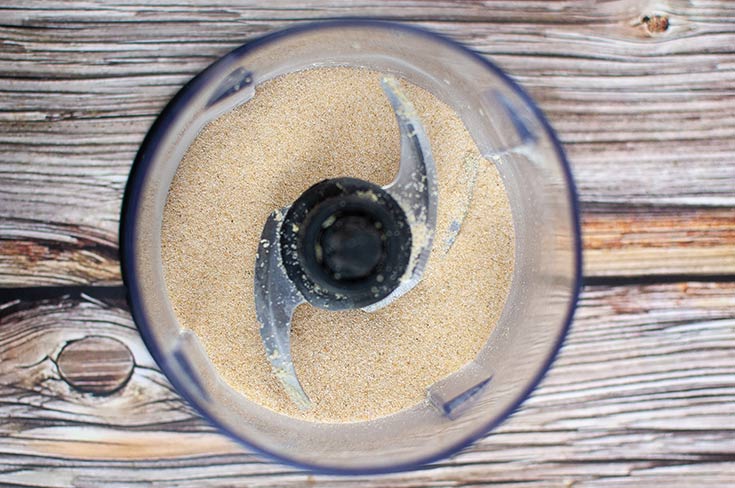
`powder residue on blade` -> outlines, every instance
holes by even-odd
[[[395,178],[400,158],[399,133],[393,110],[381,88],[379,73],[354,68],[321,68],[281,76],[257,87],[255,98],[208,124],[190,146],[173,179],[164,213],[162,232],[162,262],[168,293],[180,325],[196,332],[222,379],[251,400],[283,414],[305,419],[333,422],[368,420],[393,413],[424,401],[427,387],[470,362],[485,344],[502,311],[510,285],[514,252],[514,236],[509,204],[497,169],[482,157],[456,113],[424,89],[402,81],[402,89],[414,105],[429,137],[438,175],[439,199],[435,245],[422,281],[411,291],[381,310],[370,313],[359,310],[332,312],[305,305],[298,306],[293,318],[292,355],[298,376],[314,407],[300,412],[273,374],[260,337],[253,299],[254,263],[262,228],[270,213],[290,204],[307,188],[322,179],[349,176],[385,185]],[[469,200],[466,161],[480,161]],[[448,253],[442,243],[454,239]],[[456,231],[458,215],[462,226]]]

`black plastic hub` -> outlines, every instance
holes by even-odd
[[[367,278],[380,263],[383,258],[384,249],[382,240],[383,234],[368,215],[345,215],[338,218],[322,232],[317,243],[322,249],[322,260],[321,265],[325,271],[336,279],[354,281]]]
[[[364,307],[382,300],[398,286],[410,260],[411,232],[405,214],[397,202],[382,188],[369,182],[352,178],[338,178],[320,182],[306,190],[288,210],[281,227],[280,244],[284,267],[290,279],[309,302],[322,308],[336,310]]]

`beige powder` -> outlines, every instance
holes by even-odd
[[[310,411],[298,411],[271,372],[260,337],[253,296],[253,270],[260,233],[269,213],[293,202],[306,188],[323,179],[345,176],[358,177],[384,186],[393,179],[399,164],[399,133],[394,114],[380,86],[378,73],[352,68],[322,68],[282,76],[259,86],[253,99],[209,124],[192,144],[177,170],[164,212],[162,235],[163,266],[168,292],[180,324],[197,334],[222,378],[253,401],[284,414],[306,419],[335,422],[366,420],[394,413],[424,400],[427,387],[470,362],[486,342],[502,310],[509,289],[513,265],[514,237],[509,204],[497,169],[480,154],[457,114],[427,91],[402,81],[403,89],[414,104],[429,136],[438,173],[439,201],[435,244],[423,280],[410,292],[378,312],[349,311],[331,312],[302,304],[293,318],[292,351],[297,374],[314,405]],[[463,222],[451,248],[452,222]]]

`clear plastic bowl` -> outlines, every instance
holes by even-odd
[[[151,353],[176,389],[208,420],[230,436],[250,448],[284,462],[322,472],[364,474],[408,469],[446,457],[480,438],[508,417],[537,385],[558,351],[571,321],[580,285],[581,256],[577,198],[568,163],[557,139],[543,115],[525,92],[491,62],[448,38],[402,24],[363,20],[349,20],[300,25],[255,40],[229,53],[194,78],[172,100],[153,125],[139,151],[126,188],[121,225],[121,254],[123,273],[133,316]],[[254,96],[256,85],[286,73],[325,66],[356,66],[400,76],[430,91],[458,112],[482,153],[495,163],[504,181],[511,205],[516,236],[515,266],[510,293],[499,322],[481,353],[462,373],[431,387],[426,401],[410,409],[374,421],[336,424],[304,421],[288,417],[255,404],[226,385],[217,374],[195,335],[179,326],[168,298],[161,263],[161,221],[169,187],[183,154],[206,123]]]

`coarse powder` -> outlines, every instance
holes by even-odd
[[[350,176],[385,185],[396,176],[400,158],[399,132],[393,111],[380,85],[380,73],[347,67],[315,69],[284,75],[257,86],[255,98],[209,123],[193,142],[177,169],[164,211],[162,230],[162,261],[168,294],[180,325],[196,333],[220,375],[230,385],[254,402],[286,415],[315,421],[338,422],[367,420],[391,414],[425,400],[427,387],[469,363],[486,343],[502,311],[509,290],[513,266],[514,236],[510,208],[499,174],[492,163],[483,158],[457,114],[429,92],[402,80],[401,87],[414,105],[428,135],[438,174],[438,220],[433,249],[423,278],[415,288],[385,308],[371,313],[358,310],[333,312],[302,304],[294,313],[291,339],[293,360],[299,378],[314,407],[302,412],[294,405],[272,373],[260,337],[253,296],[253,271],[260,234],[269,213],[292,203],[306,188],[323,179]]]

